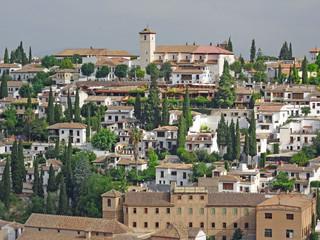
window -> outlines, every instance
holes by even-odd
[[[249,211],[248,208],[245,208],[244,213],[246,215],[248,215]]]
[[[181,214],[181,208],[178,208],[177,210],[178,214]]]
[[[204,200],[204,196],[200,196],[200,200]]]
[[[265,213],[265,219],[272,219],[272,213]]]
[[[38,228],[38,231],[41,231],[41,228]]]
[[[293,238],[294,237],[293,234],[293,230],[286,230],[286,238]]]
[[[133,213],[135,214],[137,212],[136,208],[133,208]]]
[[[227,240],[227,237],[226,236],[222,236],[222,240]]]
[[[249,223],[245,223],[245,228],[248,229],[249,227]]]
[[[234,223],[234,228],[238,228],[238,224],[236,223]]]
[[[144,213],[147,214],[148,212],[148,208],[144,208]]]
[[[144,227],[147,228],[148,226],[148,222],[144,222]]]
[[[144,40],[146,40],[146,35],[144,35]]]
[[[189,227],[192,227],[193,226],[192,222],[189,222]]]
[[[159,222],[155,222],[155,227],[158,228],[159,228]]]
[[[58,228],[57,232],[60,233],[60,230]]]
[[[215,222],[212,222],[211,225],[212,228],[215,228]]]
[[[111,208],[111,199],[108,199],[108,204],[107,202],[109,208],[110,206]]]
[[[133,222],[133,226],[134,228],[137,227],[137,223],[135,222]]]
[[[223,190],[233,190],[233,183],[223,183]]]
[[[156,214],[159,214],[159,208],[156,208],[155,211]]]
[[[225,214],[226,214],[226,208],[223,208],[222,213]]]
[[[226,228],[226,223],[224,222],[222,227],[225,228]]]
[[[181,200],[181,195],[178,195],[178,200]]]
[[[186,172],[183,172],[183,179],[186,179],[187,177]]]
[[[200,208],[200,214],[204,214],[204,208]]]
[[[211,214],[215,214],[215,208],[212,208],[211,210]]]
[[[161,171],[161,178],[164,178],[164,171]]]
[[[166,225],[168,228],[170,226],[170,222],[167,222]]]
[[[238,213],[237,208],[234,208],[234,214],[237,214]]]
[[[167,208],[167,214],[170,214],[170,208]]]
[[[200,222],[200,228],[204,228],[204,223],[202,222]]]
[[[172,171],[171,174],[171,175],[176,176],[177,174],[177,172],[176,171]]]
[[[78,234],[80,234],[80,231],[78,231]]]
[[[292,214],[286,214],[286,219],[289,220],[293,220],[294,219],[294,215]]]
[[[192,200],[193,198],[193,196],[189,196],[189,200]]]
[[[265,229],[265,235],[264,233],[265,237],[272,237],[272,229]]]
[[[192,214],[193,213],[193,209],[191,208],[189,208],[189,214]]]

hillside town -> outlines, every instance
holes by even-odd
[[[305,56],[293,56],[293,44],[284,41],[278,56],[265,56],[252,39],[249,60],[235,55],[231,38],[216,44],[157,45],[157,38],[166,43],[166,38],[147,26],[131,37],[139,39],[140,54],[136,55],[126,50],[114,50],[105,48],[67,49],[41,58],[33,55],[31,47],[27,48],[21,43],[14,49],[6,48],[0,63],[0,240],[41,240],[45,239],[128,240],[209,240],[318,239],[320,232],[320,48],[306,45]]]

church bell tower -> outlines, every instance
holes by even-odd
[[[140,65],[142,70],[145,71],[147,65],[153,61],[154,60],[155,42],[155,38],[156,32],[155,32],[148,28],[146,28],[139,32],[140,38]]]

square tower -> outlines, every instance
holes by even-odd
[[[155,38],[156,32],[155,32],[148,28],[146,28],[139,32],[140,36],[140,62],[141,68],[144,72],[145,70],[147,65],[153,61],[154,60],[155,42]]]

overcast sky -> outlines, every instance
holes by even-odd
[[[157,32],[157,45],[184,45],[186,42],[207,45],[211,42],[215,44],[226,40],[231,36],[235,53],[238,57],[241,52],[244,57],[248,58],[252,39],[255,39],[257,48],[261,47],[263,54],[277,56],[284,41],[292,42],[294,56],[301,57],[308,54],[308,50],[320,45],[319,15],[320,5],[320,0],[218,0],[115,0],[1,0],[0,27],[1,31],[0,44],[0,58],[3,56],[6,45],[10,51],[23,41],[25,50],[31,46],[34,55],[41,56],[57,52],[66,48],[97,48],[120,49],[126,50],[135,54],[139,54],[139,39],[138,32],[148,25],[153,30]]]

